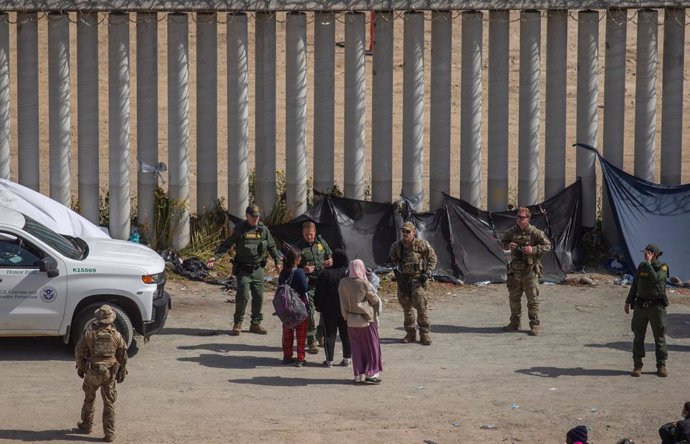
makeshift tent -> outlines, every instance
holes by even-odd
[[[621,242],[625,260],[630,270],[634,270],[643,259],[641,251],[648,243],[656,243],[664,251],[661,260],[669,265],[670,275],[679,277],[683,281],[690,279],[690,238],[688,234],[690,225],[690,184],[675,186],[656,184],[629,174],[606,161],[594,147],[584,144],[576,144],[579,148],[594,151],[600,162],[612,212]]]
[[[288,223],[270,227],[274,237],[291,246],[301,238],[301,223],[306,220],[313,220],[317,225],[317,231],[332,248],[344,248],[351,259],[360,258],[371,268],[387,265],[390,246],[398,239],[399,229],[403,222],[402,214],[407,214],[417,228],[418,236],[430,242],[437,254],[438,263],[433,275],[453,280],[460,279],[469,284],[484,281],[505,282],[507,258],[498,241],[507,229],[515,225],[516,211],[490,213],[476,208],[463,201],[447,196],[443,207],[433,212],[417,213],[407,211],[398,205],[324,196],[304,214]],[[559,282],[564,279],[566,271],[574,271],[579,260],[580,186],[578,181],[558,195],[541,204],[530,207],[533,214],[532,223],[545,231],[552,241],[554,249],[544,257],[545,280]]]
[[[0,205],[16,210],[34,219],[61,234],[83,238],[110,238],[107,234],[96,225],[69,208],[50,198],[31,189],[4,179],[0,179]]]

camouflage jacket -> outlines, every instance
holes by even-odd
[[[103,325],[99,323],[93,323],[82,335],[75,348],[75,357],[76,365],[79,370],[85,371],[89,368],[89,364],[99,364],[111,366],[117,363],[120,365],[120,370],[125,369],[128,357],[126,343],[120,333],[111,324]]]
[[[401,240],[394,243],[391,247],[389,254],[389,259],[393,264],[397,266],[402,276],[415,278],[424,273],[431,274],[435,268],[437,263],[437,257],[434,250],[426,240],[420,239],[413,239],[411,247],[406,247]]]
[[[530,225],[523,231],[516,225],[505,233],[501,241],[502,247],[507,250],[511,242],[515,242],[518,246],[513,250],[511,250],[511,259],[509,265],[509,272],[530,272],[534,271],[540,274],[541,264],[541,259],[544,254],[551,250],[551,243],[545,233],[532,225]],[[532,246],[533,252],[529,255],[522,252],[521,248],[526,246]]]

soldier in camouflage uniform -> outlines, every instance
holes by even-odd
[[[666,264],[657,261],[662,252],[656,244],[650,244],[643,250],[644,260],[639,265],[624,306],[625,314],[629,313],[631,307],[634,311],[631,323],[631,329],[634,333],[633,350],[634,369],[630,376],[641,377],[643,363],[642,359],[645,355],[644,342],[648,323],[651,325],[655,343],[657,367],[657,375],[661,377],[667,377],[666,361],[668,356],[665,334],[667,323],[666,307],[669,303],[665,288],[669,270]]]
[[[542,255],[551,250],[551,243],[545,233],[530,224],[531,211],[527,208],[521,207],[517,213],[516,226],[506,232],[501,242],[504,249],[509,249],[511,253],[511,259],[508,265],[507,278],[511,315],[509,324],[503,327],[503,331],[519,331],[522,308],[522,294],[526,294],[530,329],[530,335],[537,336],[540,332],[540,322],[538,314],[539,300],[538,279],[543,273],[541,262]]]
[[[313,354],[319,353],[316,344],[318,338],[323,338],[323,329],[320,319],[318,325],[315,320],[314,293],[318,277],[324,268],[331,267],[333,263],[332,256],[332,251],[326,242],[320,235],[316,236],[316,224],[312,221],[305,221],[302,225],[302,232],[303,238],[299,240],[295,246],[301,251],[302,259],[299,267],[303,268],[308,280],[309,320],[307,336],[308,353]]]
[[[236,306],[234,316],[234,323],[230,334],[234,336],[240,335],[247,305],[251,294],[251,319],[250,332],[260,334],[267,334],[267,332],[261,325],[263,318],[262,312],[264,283],[264,269],[267,263],[267,254],[271,256],[275,264],[276,272],[280,273],[282,256],[276,247],[274,240],[267,227],[260,222],[260,208],[255,205],[249,205],[246,210],[246,220],[237,224],[229,237],[219,245],[212,258],[207,261],[207,267],[213,268],[217,259],[228,252],[229,248],[235,247],[235,255],[233,261],[233,274],[237,280]]]
[[[398,300],[404,311],[404,327],[407,335],[402,339],[401,343],[410,343],[416,340],[415,316],[414,309],[417,313],[417,322],[420,334],[420,343],[424,345],[431,345],[430,326],[427,311],[428,297],[427,299],[428,282],[437,263],[437,256],[430,244],[425,240],[415,238],[416,229],[411,222],[405,222],[401,229],[402,239],[394,243],[390,248],[389,259],[396,267],[396,275],[398,287]]]
[[[126,374],[127,352],[126,343],[120,334],[112,325],[116,317],[114,310],[108,305],[104,305],[95,311],[96,321],[82,335],[75,348],[75,358],[78,375],[85,380],[82,387],[85,394],[85,398],[81,413],[81,419],[78,423],[78,428],[87,434],[92,432],[95,409],[94,403],[97,390],[100,388],[104,406],[102,418],[105,441],[112,442],[115,438],[115,409],[114,404],[117,398],[116,383],[123,382]]]

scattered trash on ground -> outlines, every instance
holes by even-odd
[[[518,409],[520,407],[519,404],[515,403],[512,403],[512,404],[511,408],[514,409]]]
[[[495,424],[487,423],[480,425],[481,430],[482,429],[495,429],[497,428]]]

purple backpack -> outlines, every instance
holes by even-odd
[[[295,328],[307,318],[307,309],[305,304],[301,299],[299,293],[294,290],[290,285],[293,277],[294,269],[285,283],[278,286],[273,299],[273,304],[276,314],[282,322],[290,328]]]

